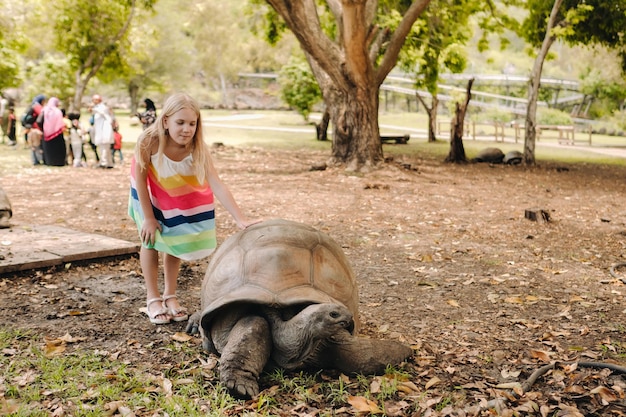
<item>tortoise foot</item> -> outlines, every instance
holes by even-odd
[[[221,331],[221,325],[215,325],[212,330],[213,341],[217,350],[221,352],[219,372],[221,382],[226,386],[233,396],[241,398],[250,398],[258,395],[259,391],[258,379],[269,358],[271,346],[271,338],[269,326],[264,318],[257,316],[244,316],[236,322],[229,334]],[[221,317],[227,317],[228,313]]]
[[[242,370],[232,369],[220,369],[220,379],[222,383],[229,391],[232,396],[243,399],[248,399],[257,396],[259,393],[259,387],[258,382],[255,376]]]

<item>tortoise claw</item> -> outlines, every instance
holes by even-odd
[[[201,317],[201,312],[197,312],[190,316],[186,327],[186,333],[191,335],[198,334],[199,334],[199,328]]]
[[[259,394],[259,387],[256,379],[252,378],[247,378],[244,376],[233,376],[231,377],[222,378],[222,382],[226,387],[229,391],[232,396],[237,398],[244,399],[249,399],[254,397]]]

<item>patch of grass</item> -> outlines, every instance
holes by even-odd
[[[46,341],[36,334],[0,327],[0,415],[21,416],[48,416],[53,414],[85,417],[132,413],[137,415],[202,416],[247,415],[254,416],[274,416],[284,414],[284,409],[296,409],[304,404],[319,410],[322,415],[335,415],[331,410],[349,407],[348,400],[349,395],[370,398],[382,405],[385,401],[402,398],[398,388],[401,382],[411,378],[401,370],[389,366],[385,375],[375,378],[377,388],[372,392],[373,381],[362,375],[355,379],[340,375],[335,378],[323,373],[300,372],[287,375],[283,369],[262,375],[262,385],[268,387],[250,402],[233,398],[212,373],[198,365],[197,350],[182,348],[178,343],[168,345],[164,348],[172,351],[172,357],[181,358],[161,372],[140,363],[126,363],[98,352],[71,350],[51,354]]]
[[[135,412],[142,409],[142,414],[148,411],[161,414],[166,413],[172,416],[206,416],[208,411],[217,417],[221,412],[242,404],[233,398],[223,389],[211,386],[207,388],[201,376],[183,380],[173,370],[164,375],[154,375],[119,361],[109,359],[91,351],[68,353],[46,357],[43,341],[35,335],[16,330],[0,329],[0,345],[3,354],[0,358],[0,367],[3,371],[0,380],[0,414],[16,416],[45,416],[62,411],[67,415],[81,416],[100,416],[128,410]]]
[[[326,401],[334,407],[340,407],[346,404],[350,394],[348,390],[350,384],[346,383],[340,376],[336,381],[330,381],[322,384],[320,389]]]
[[[32,164],[30,149],[26,149],[21,141],[15,146],[11,147],[5,144],[0,144],[0,176],[19,173],[24,173],[28,176],[28,170],[37,168],[37,169],[41,168],[45,169],[48,167],[33,167]]]
[[[316,141],[315,127],[307,123],[296,112],[282,111],[249,111],[203,110],[202,114],[205,127],[205,140],[208,144],[219,142],[231,146],[273,149],[320,151],[331,153],[332,141]],[[556,148],[542,145],[556,142],[556,138],[537,141],[535,156],[538,163],[581,163],[615,165],[626,165],[626,159],[588,152],[583,149],[588,145]],[[386,155],[398,157],[411,157],[443,161],[449,152],[449,144],[446,134],[442,134],[436,143],[428,143],[425,138],[412,138],[407,145],[384,144],[382,149]],[[417,131],[424,132],[427,126],[427,117],[421,113],[386,113],[381,111],[379,118],[381,134],[390,133],[409,133]],[[26,149],[23,140],[23,134],[18,131],[18,145],[13,148],[0,143],[0,175],[14,174],[32,167],[30,149]],[[128,158],[134,147],[136,140],[142,131],[141,125],[133,122],[131,115],[126,111],[115,111],[123,138],[123,149]],[[505,153],[511,150],[523,151],[523,140],[517,143],[480,140],[465,138],[463,142],[467,157],[471,159],[481,150],[487,147],[498,147]],[[593,135],[593,147],[626,147],[625,138],[602,135]],[[88,121],[86,115],[80,119],[85,125]],[[312,120],[317,121],[320,115],[313,115]]]
[[[606,344],[600,344],[599,347],[605,357],[612,358],[618,358],[622,360],[626,357],[626,343],[615,341],[617,342],[613,342]]]

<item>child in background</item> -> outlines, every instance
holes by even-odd
[[[119,126],[116,122],[113,127],[114,133],[114,142],[112,145],[112,160],[114,165],[115,163],[115,157],[116,153],[119,153],[120,160],[120,164],[123,164],[122,141],[122,136],[120,132],[119,131]]]
[[[43,132],[35,127],[31,127],[27,135],[27,142],[31,149],[31,153],[33,165],[37,166],[44,163],[43,158],[43,153],[42,142]]]
[[[83,167],[87,165],[82,161],[83,155],[83,145],[85,136],[85,132],[83,128],[80,123],[80,114],[75,113],[71,113],[67,116],[71,123],[71,126],[69,130],[69,140],[73,157],[73,167]]]
[[[69,118],[67,113],[65,109],[60,109],[63,115],[63,119],[65,126],[63,133],[63,135],[66,147],[66,165],[73,165],[73,154],[71,146],[70,130],[72,126],[72,122]]]
[[[10,106],[8,110],[8,116],[7,133],[9,145],[13,146],[17,144],[16,133],[16,123],[17,119],[14,111],[14,107]]]
[[[214,194],[233,217],[241,230],[255,223],[244,216],[229,190],[219,177],[211,159],[209,148],[204,141],[199,104],[187,94],[179,93],[167,98],[160,116],[138,137],[131,169],[131,191],[129,201],[129,214],[136,223],[142,245],[140,252],[140,262],[147,290],[146,309],[151,323],[158,324],[187,320],[188,312],[180,306],[176,296],[177,282],[181,260],[194,260],[208,257],[217,247],[214,212]],[[158,284],[159,252],[163,252],[164,291],[161,297]]]

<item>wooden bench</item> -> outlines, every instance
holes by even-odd
[[[394,142],[397,144],[407,144],[410,138],[410,134],[405,134],[407,135],[399,136],[381,135],[380,138],[382,143]]]

